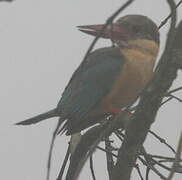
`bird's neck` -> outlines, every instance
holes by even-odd
[[[142,64],[144,63],[152,65],[152,69],[153,67],[158,54],[159,49],[159,45],[154,41],[150,40],[146,40],[142,39],[140,40],[130,40],[128,43],[127,47],[122,48],[121,50],[122,54],[126,57],[126,60],[131,61],[134,63],[135,63],[135,60],[138,64],[139,63],[141,62]]]
[[[145,82],[145,83],[152,77],[154,65],[156,60],[159,48],[159,45],[153,41],[149,40],[134,40],[129,42],[127,47],[121,49],[121,53],[125,56],[126,62],[126,63],[128,66],[133,68],[141,74],[143,78],[143,82]]]

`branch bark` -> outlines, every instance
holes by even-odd
[[[182,152],[182,133],[181,133],[178,144],[177,153],[176,154],[175,161],[174,161],[172,169],[167,179],[168,180],[172,180],[172,178],[174,175],[176,171],[176,167],[177,169],[179,165]]]
[[[151,125],[154,121],[158,110],[162,101],[162,97],[168,90],[172,84],[173,80],[176,78],[177,68],[173,64],[173,54],[174,56],[173,48],[175,35],[176,15],[175,7],[176,7],[174,0],[167,0],[168,3],[172,12],[170,29],[168,33],[168,36],[165,50],[161,58],[155,74],[155,76],[148,88],[144,91],[134,117],[132,118],[127,127],[126,131],[126,135],[122,145],[119,151],[119,156],[115,167],[112,174],[112,180],[129,180],[131,175],[132,170],[137,158],[137,155],[141,148],[145,140]]]

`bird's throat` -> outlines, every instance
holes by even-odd
[[[131,61],[134,63],[135,63],[135,61],[138,63],[142,62],[154,64],[158,54],[159,49],[159,45],[154,41],[150,40],[141,39],[139,40],[132,40],[128,42],[128,46],[126,47],[121,49],[122,54],[125,56],[126,60]]]

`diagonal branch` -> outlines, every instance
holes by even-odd
[[[91,155],[90,158],[90,167],[91,173],[93,180],[96,180],[94,169],[93,164],[93,155]]]
[[[59,119],[56,127],[53,133],[50,146],[48,157],[47,167],[47,171],[46,180],[49,180],[50,178],[51,163],[53,149],[56,137],[60,124],[60,120]]]
[[[165,139],[161,138],[160,136],[153,132],[154,131],[149,130],[150,135],[151,134],[155,137],[162,143],[166,145],[175,155],[176,153],[174,149],[171,145],[167,143]]]
[[[96,43],[103,33],[106,28],[111,24],[112,24],[112,23],[117,16],[132,3],[134,0],[129,0],[117,10],[108,18],[105,24],[102,29],[101,29],[99,33],[95,38],[89,47],[85,55],[82,63],[84,63],[88,57],[88,56],[92,50]]]
[[[109,137],[106,137],[105,140],[105,149],[107,152],[111,152],[110,153],[106,153],[107,167],[108,174],[109,176],[109,180],[111,179],[112,170],[114,166],[114,162],[112,152],[112,148],[111,143]]]
[[[173,13],[172,11],[161,23],[158,27],[158,29],[161,29],[167,22],[171,17],[172,17]],[[182,2],[182,0],[180,1],[179,1],[175,7],[175,10],[179,7]]]
[[[181,134],[178,145],[176,156],[175,161],[174,161],[172,169],[169,175],[167,180],[172,180],[172,178],[175,172],[176,172],[176,168],[179,166],[180,160],[182,153],[182,132]]]
[[[70,156],[70,145],[68,145],[67,151],[62,165],[61,168],[61,169],[59,173],[57,180],[62,180],[63,175],[65,170],[66,165]]]

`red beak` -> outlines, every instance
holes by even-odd
[[[109,26],[108,26],[101,35],[100,37],[108,39],[117,40],[125,40],[127,38],[128,34],[126,30],[118,24],[113,24]],[[90,35],[97,36],[98,36],[103,29],[104,25],[100,24],[96,25],[90,25],[82,26],[78,26],[79,30]]]

